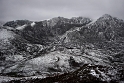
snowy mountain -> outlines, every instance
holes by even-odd
[[[107,14],[106,14],[101,17],[95,21],[91,22],[93,21],[89,18],[81,17],[74,17],[70,19],[62,17],[56,17],[49,20],[47,20],[36,22],[32,21],[24,20],[11,21],[4,24],[0,29],[0,75],[5,77],[7,76],[14,77],[15,80],[18,77],[25,78],[27,77],[32,78],[32,76],[34,76],[44,78],[44,77],[47,79],[36,79],[40,82],[36,82],[34,83],[39,83],[43,80],[50,79],[45,82],[48,83],[53,77],[54,81],[51,83],[57,82],[62,83],[66,81],[69,81],[66,83],[78,83],[87,82],[94,79],[94,83],[96,81],[103,83],[101,82],[111,82],[113,83],[113,79],[114,80],[118,82],[124,81],[122,78],[124,78],[123,74],[124,72],[123,64],[124,58],[124,21],[115,17],[113,17]],[[70,81],[68,80],[71,79],[75,78],[74,80]],[[27,80],[32,82],[34,80]],[[121,68],[119,70],[117,66]],[[12,82],[16,83],[16,81]],[[86,72],[84,71],[87,70]],[[56,76],[53,75],[58,75]]]

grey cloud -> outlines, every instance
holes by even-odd
[[[106,13],[119,18],[124,19],[124,0],[0,0],[0,12],[1,10],[0,19],[1,20],[5,21],[10,20],[24,19],[33,20],[41,20],[48,19],[54,17],[61,16],[69,18],[71,17],[78,16],[82,16],[89,17],[95,19]]]

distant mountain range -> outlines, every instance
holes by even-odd
[[[2,77],[6,78],[8,76],[13,80],[7,82],[8,78],[4,80],[8,83],[17,83],[17,81],[20,83],[56,83],[54,82],[61,83],[92,83],[96,82],[103,83],[119,83],[124,82],[124,45],[124,21],[115,17],[110,16],[112,15],[105,14],[99,18],[95,21],[89,18],[81,17],[74,17],[70,19],[62,17],[56,17],[49,20],[40,21],[18,20],[14,21],[10,21],[0,25],[0,72],[1,78],[0,76],[1,83],[4,79],[1,80]],[[21,80],[21,78],[26,78],[24,79],[26,80]],[[32,78],[37,77],[37,80]],[[28,80],[26,79],[28,76]],[[52,81],[50,80],[55,79]]]

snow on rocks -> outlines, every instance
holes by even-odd
[[[32,28],[35,24],[35,22],[32,22],[31,24]]]
[[[19,26],[15,29],[19,30],[22,30],[28,25],[24,24],[26,25]]]

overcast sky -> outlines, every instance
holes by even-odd
[[[116,17],[123,19],[124,19],[124,0],[0,0],[0,20],[4,21],[24,19],[37,21],[46,19],[50,19],[51,18],[60,16],[69,18],[77,16],[91,17],[89,18],[95,19],[103,15],[104,14],[109,14]]]

